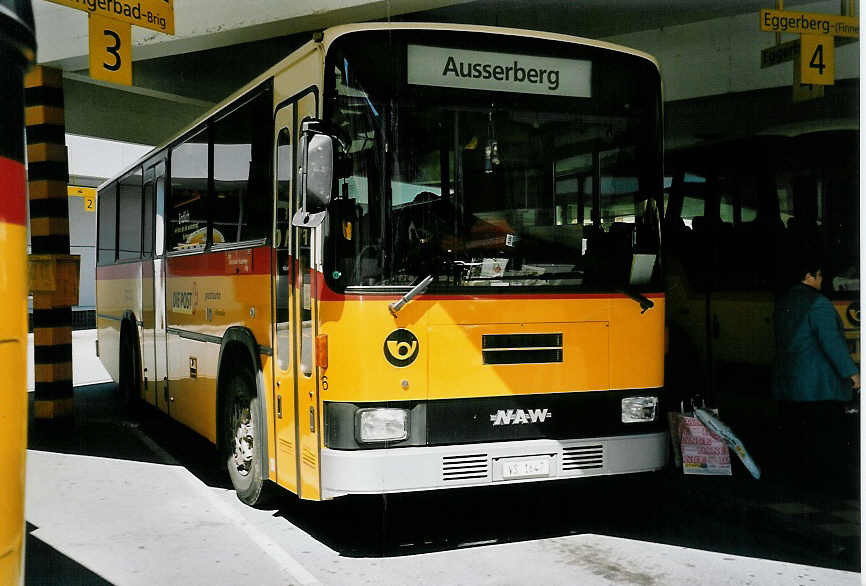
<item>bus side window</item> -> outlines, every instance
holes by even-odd
[[[118,225],[118,260],[126,260],[137,259],[141,257],[142,239],[142,171],[140,166],[121,179],[119,185],[119,215],[121,219]]]
[[[734,248],[737,257],[735,265],[738,272],[731,281],[738,281],[741,288],[765,289],[774,285],[782,276],[780,272],[780,263],[785,256],[783,252],[784,226],[780,216],[776,192],[776,180],[774,176],[764,173],[757,175],[742,173],[738,179],[737,210],[738,223],[735,228],[736,244]]]
[[[298,279],[301,284],[299,292],[300,298],[300,314],[298,322],[301,329],[300,335],[301,351],[300,363],[302,373],[307,377],[311,376],[313,371],[312,354],[313,330],[311,296],[311,230],[305,229],[296,229]]]
[[[271,230],[270,166],[269,162],[271,143],[270,124],[272,96],[271,92],[265,91],[213,124],[213,175],[214,197],[210,207],[213,220],[213,244],[244,242],[265,239]]]
[[[144,186],[142,211],[143,213],[142,253],[144,258],[152,258],[154,249],[154,198],[155,186],[152,176]]]
[[[171,153],[171,181],[170,202],[167,207],[168,217],[168,251],[201,250],[206,246],[208,211],[207,207],[208,197],[208,133],[205,129],[174,148]]]
[[[276,299],[276,326],[278,341],[278,361],[281,371],[287,371],[290,367],[291,333],[290,329],[291,313],[289,303],[289,298],[291,275],[289,265],[291,205],[291,183],[293,164],[292,165],[291,137],[288,129],[283,128],[279,133],[277,148],[277,204],[274,239],[274,245],[276,250],[277,266],[275,279]]]
[[[669,229],[674,236],[668,240],[671,247],[671,253],[679,258],[688,276],[690,282],[694,285],[698,285],[701,281],[699,274],[704,268],[706,251],[700,240],[704,221],[707,180],[703,175],[686,171],[673,182],[672,189],[678,192],[675,201],[675,205],[671,207],[670,213],[676,212],[678,207],[679,213],[677,217],[670,217],[669,224]]]
[[[97,260],[99,265],[113,264],[115,262],[116,250],[117,204],[117,183],[113,183],[100,191],[98,197],[98,251]]]
[[[157,168],[156,190],[155,197],[155,210],[156,220],[155,224],[154,253],[156,257],[164,256],[165,250],[165,166],[162,162]]]

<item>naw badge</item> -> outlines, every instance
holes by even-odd
[[[396,367],[406,367],[413,363],[418,354],[419,348],[419,343],[416,337],[411,331],[401,328],[390,333],[386,338],[383,346],[383,350],[386,360],[392,365]]]

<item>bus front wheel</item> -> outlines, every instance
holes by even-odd
[[[226,388],[226,399],[223,404],[224,456],[229,476],[239,500],[251,506],[261,506],[267,499],[266,483],[261,466],[264,434],[258,429],[261,419],[259,402],[247,378],[242,375],[233,375]]]

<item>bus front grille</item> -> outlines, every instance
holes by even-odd
[[[567,447],[563,448],[562,465],[562,471],[575,470],[599,469],[604,467],[604,447],[600,444],[586,445]]]
[[[473,455],[447,456],[442,457],[442,465],[443,479],[446,481],[454,481],[472,479],[487,478],[489,474],[488,458],[487,454],[477,454]]]
[[[559,333],[541,333],[537,334],[488,334],[482,335],[482,351],[483,363],[488,365],[561,363],[563,359],[563,335]]]

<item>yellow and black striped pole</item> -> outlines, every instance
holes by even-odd
[[[34,60],[35,45],[34,20],[30,1],[16,2],[0,11],[0,129],[0,370],[3,374],[0,383],[0,458],[4,471],[0,480],[0,584],[18,585],[24,582],[23,564],[25,547],[25,460],[27,436],[27,309],[26,188],[24,132],[24,71]]]
[[[26,122],[31,244],[30,270],[33,310],[35,384],[34,415],[36,419],[56,419],[71,416],[73,411],[72,341],[72,305],[77,304],[78,272],[77,257],[69,257],[69,223],[67,190],[68,174],[65,134],[62,74],[61,70],[39,66],[33,69],[25,79]]]

